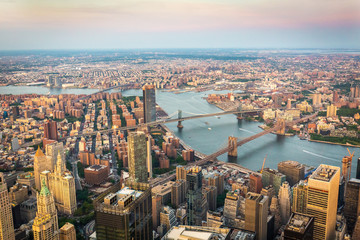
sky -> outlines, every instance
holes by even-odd
[[[0,50],[47,49],[118,49],[141,48],[347,48],[360,49],[360,0],[201,0],[98,0],[0,0]]]

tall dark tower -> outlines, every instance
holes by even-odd
[[[198,166],[189,170],[186,176],[186,180],[188,188],[187,194],[186,199],[187,197],[187,215],[188,225],[195,226],[202,226],[202,221],[205,217],[207,210],[207,202],[206,198],[202,195],[202,174],[201,170]]]
[[[143,106],[144,112],[144,122],[146,123],[154,121],[156,121],[156,105],[155,90],[155,86],[151,85],[145,85],[143,88],[143,98],[144,108]]]
[[[46,121],[44,124],[44,138],[52,140],[58,140],[57,123],[56,121]]]

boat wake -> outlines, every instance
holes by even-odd
[[[305,150],[302,151],[304,152],[311,155],[326,159],[336,162],[340,162],[338,160],[331,158],[321,155],[315,153]]]
[[[248,129],[239,128],[239,130],[244,131],[250,133],[255,134],[257,133],[247,130]]]

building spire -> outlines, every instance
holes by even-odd
[[[58,152],[56,166],[56,171],[60,173],[63,173],[65,170],[64,164],[61,156],[60,149]]]

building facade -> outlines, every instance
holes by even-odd
[[[1,172],[0,177],[0,240],[15,240],[14,228],[13,221],[11,204],[9,198],[7,187],[3,174]]]
[[[132,181],[145,183],[148,182],[147,156],[147,146],[145,134],[146,133],[139,131],[135,132],[130,132],[128,137],[128,141],[129,171],[129,176],[132,180]]]
[[[143,88],[143,99],[144,107],[143,105],[144,113],[144,122],[146,123],[154,121],[156,121],[156,103],[155,90],[155,86],[151,85],[145,85]]]

